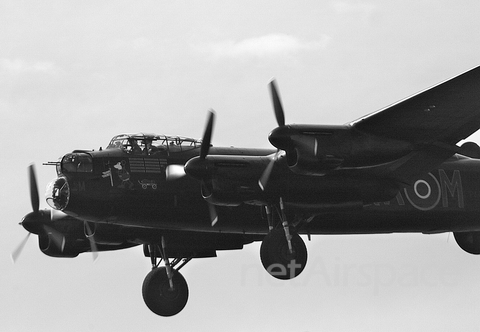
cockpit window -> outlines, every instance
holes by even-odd
[[[163,151],[170,153],[183,151],[195,148],[201,145],[201,141],[191,138],[176,136],[157,135],[149,134],[136,134],[134,135],[126,134],[114,136],[107,147],[107,149],[122,149],[128,153],[142,155],[153,155]]]
[[[72,153],[64,156],[61,163],[62,169],[65,172],[92,172],[93,170],[92,164],[92,160],[91,156],[85,153]]]

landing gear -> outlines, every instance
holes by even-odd
[[[171,263],[166,254],[164,237],[162,237],[161,247],[154,245],[145,246],[144,251],[150,255],[152,266],[152,270],[145,278],[142,289],[142,294],[146,305],[151,311],[158,315],[167,317],[175,315],[181,311],[185,306],[188,300],[189,291],[186,281],[179,271],[183,266],[189,262],[192,258],[184,258],[183,261],[177,269],[174,267],[183,260],[176,257]],[[158,267],[163,259],[166,267]],[[160,255],[160,261],[157,262],[158,255]]]
[[[292,249],[289,248],[283,229],[275,229],[268,234],[262,242],[260,250],[260,254],[262,263],[267,272],[277,279],[288,280],[297,276],[302,272],[306,265],[307,259],[307,250],[304,242],[297,233],[292,233],[290,242]]]
[[[292,279],[300,274],[306,266],[307,258],[307,250],[304,242],[295,230],[289,224],[287,220],[284,208],[283,200],[280,197],[280,211],[279,215],[282,223],[282,228],[274,228],[273,222],[273,218],[270,207],[266,207],[269,226],[269,233],[262,242],[260,250],[260,255],[262,263],[267,272],[277,279],[287,280]]]
[[[160,267],[158,268],[154,268],[146,277],[143,284],[142,291],[144,300],[148,308],[157,315],[164,316],[173,316],[180,312],[185,306],[187,302],[189,293],[187,284],[183,276],[178,271],[174,270],[171,279],[168,276],[166,267]]]

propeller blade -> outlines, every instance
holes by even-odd
[[[94,239],[94,234],[91,229],[88,222],[85,221],[84,224],[86,228],[87,233],[86,236],[89,240],[92,254],[93,258],[94,263],[98,257],[98,249],[96,243]]]
[[[34,212],[38,212],[39,210],[39,198],[38,189],[35,171],[35,167],[32,163],[29,167],[29,176],[30,192],[31,202],[32,208]]]
[[[216,211],[215,205],[208,202],[207,202],[208,204],[210,216],[211,224],[212,228],[217,222],[218,220],[218,215]]]
[[[22,252],[26,244],[31,233],[29,232],[26,236],[22,241],[12,253],[11,256],[13,263],[15,263],[18,259]]]
[[[202,144],[201,145],[199,158],[200,164],[204,164],[203,160],[204,161],[208,154],[211,145],[211,141],[214,124],[215,116],[215,112],[211,109],[208,116],[207,122],[202,140]],[[209,212],[211,224],[212,227],[217,223],[218,219],[218,215],[216,211],[215,205],[209,202],[207,198],[205,198],[209,195],[203,195],[208,205]],[[202,183],[202,190],[206,188],[205,183],[203,178]]]
[[[272,80],[269,85],[275,114],[278,125],[279,126],[284,126],[285,124],[285,118],[282,103],[280,98],[275,80]]]
[[[50,212],[50,217],[51,221],[54,221],[59,220],[68,216],[67,214],[61,211],[53,209],[51,209]]]
[[[64,235],[60,232],[49,226],[45,225],[44,224],[44,229],[46,232],[50,237],[53,242],[60,250],[62,252],[64,251],[65,243],[65,239]]]
[[[275,162],[276,162],[279,151],[277,151],[271,159],[269,163],[264,171],[261,176],[258,182],[259,186],[263,192],[265,189],[274,166]]]
[[[200,157],[201,159],[205,159],[208,154],[210,147],[213,128],[214,123],[215,113],[212,109],[208,112],[210,113],[208,118],[207,123],[202,141],[200,153]]]
[[[170,164],[172,165],[167,165],[166,170],[166,180],[169,181],[175,180],[181,178],[186,175],[184,168],[184,165],[176,164]]]
[[[210,189],[203,180],[202,183],[202,188],[201,190],[202,196],[206,202],[208,206],[211,224],[211,226],[213,226],[217,223],[218,219],[218,216],[215,205],[211,201],[211,197],[212,193]]]

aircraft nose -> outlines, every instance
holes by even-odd
[[[54,180],[47,185],[46,193],[45,195],[47,203],[53,208],[57,210],[63,210],[67,207],[70,197],[70,187],[66,178],[62,176]]]

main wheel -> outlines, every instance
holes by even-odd
[[[267,272],[276,278],[284,280],[292,279],[300,274],[306,266],[307,258],[307,250],[304,242],[298,234],[293,232],[291,242],[293,251],[291,254],[288,247],[288,243],[283,229],[274,229],[264,239],[261,244],[260,253],[262,263]]]
[[[185,306],[187,302],[189,293],[187,283],[181,274],[177,270],[172,270],[173,275],[172,279],[174,287],[171,289],[167,274],[165,267],[159,267],[152,270],[146,277],[143,284],[142,292],[145,303],[150,310],[156,314],[162,316],[173,316],[180,312]]]

